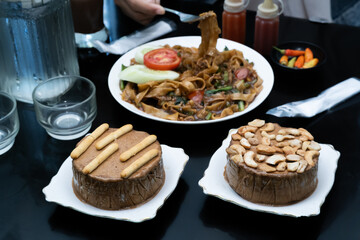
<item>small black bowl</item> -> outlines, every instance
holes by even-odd
[[[270,55],[271,60],[275,63],[275,65],[284,70],[298,73],[303,72],[308,72],[313,71],[318,69],[323,65],[326,60],[326,55],[323,49],[317,45],[307,42],[295,41],[297,42],[288,42],[280,44],[276,47],[280,49],[306,50],[304,49],[309,48],[312,50],[314,58],[318,58],[320,60],[319,61],[316,66],[315,66],[311,68],[296,68],[294,67],[292,68],[285,65],[280,64],[279,61],[283,54],[280,53],[280,52],[273,48]]]

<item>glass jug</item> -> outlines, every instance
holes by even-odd
[[[32,103],[32,92],[37,84],[49,78],[60,75],[78,75],[79,71],[71,10],[70,0],[0,0],[0,89],[10,93],[18,100],[25,102]]]

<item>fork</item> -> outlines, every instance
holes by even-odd
[[[200,20],[200,17],[195,15],[185,13],[175,10],[164,7],[165,10],[174,14],[178,15],[180,17],[180,21],[183,22],[190,23]]]

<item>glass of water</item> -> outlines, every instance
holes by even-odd
[[[96,89],[94,84],[89,79],[79,76],[60,76],[49,79],[38,85],[34,90],[32,95],[37,119],[41,126],[44,127],[48,134],[54,138],[62,140],[69,140],[81,137],[87,133],[90,129],[93,121],[97,114],[96,95],[95,96]]]
[[[19,120],[17,110],[17,106],[15,98],[11,95],[5,92],[0,92],[0,155],[1,155],[8,151],[13,145],[15,141],[15,138],[18,133],[20,124],[19,125]]]

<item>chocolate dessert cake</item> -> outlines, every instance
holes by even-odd
[[[73,170],[73,189],[78,198],[83,201],[98,208],[109,210],[116,210],[135,207],[146,202],[151,199],[159,192],[165,181],[165,172],[163,167],[161,147],[155,135],[150,135],[145,132],[133,130],[132,125],[128,124],[118,129],[109,128],[108,124],[103,124],[92,133],[80,141],[77,146],[71,154]]]
[[[224,174],[225,178],[233,190],[235,190],[242,198],[255,203],[260,203],[270,205],[288,205],[302,200],[311,195],[317,187],[318,180],[317,179],[318,161],[321,147],[318,143],[314,141],[314,137],[305,129],[301,128],[292,128],[282,127],[275,123],[265,123],[264,120],[256,119],[239,128],[236,133],[232,134],[230,145],[226,150],[227,154],[227,163]]]

